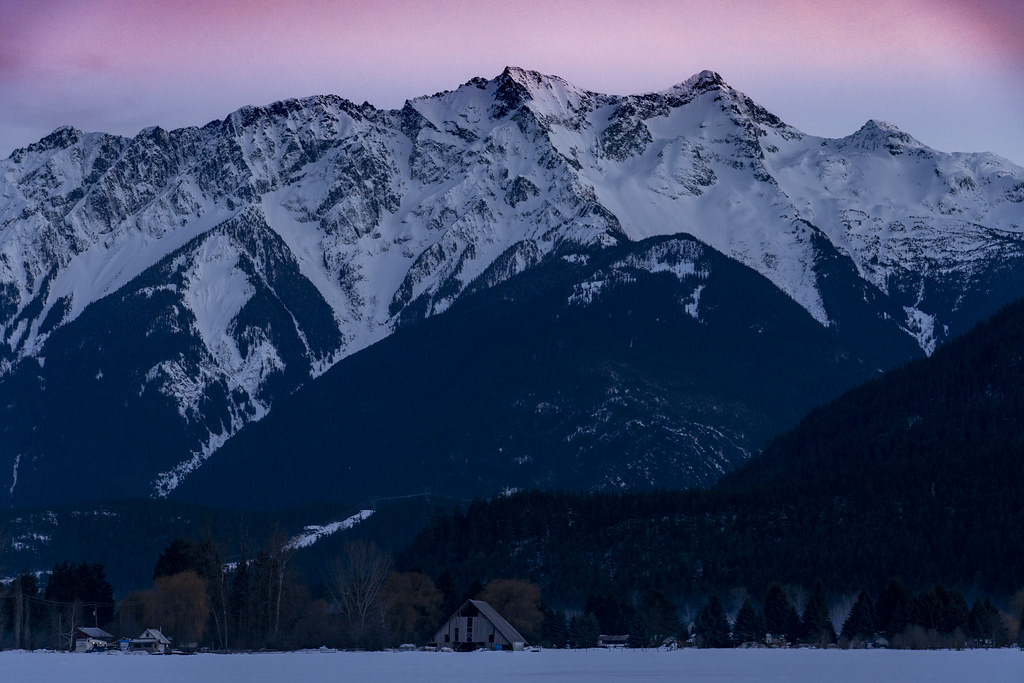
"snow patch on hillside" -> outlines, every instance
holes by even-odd
[[[583,307],[591,305],[599,296],[608,283],[606,279],[593,279],[573,285],[573,292],[568,298],[567,303],[571,306]]]
[[[704,288],[704,285],[699,285],[693,291],[691,300],[684,302],[684,309],[688,315],[699,321],[699,308],[700,296]]]
[[[169,495],[186,477],[197,469],[238,430],[234,429],[226,429],[218,434],[210,434],[207,440],[199,450],[193,452],[189,458],[181,462],[169,471],[160,473],[152,483],[153,496],[163,498]]]
[[[930,356],[934,351],[936,346],[935,323],[935,317],[924,312],[914,307],[903,307],[906,313],[909,330],[926,354]]]
[[[325,537],[341,530],[349,529],[373,515],[374,510],[361,510],[355,514],[343,520],[334,522],[324,525],[309,525],[305,527],[304,532],[290,539],[285,545],[285,549],[295,549],[309,547]]]
[[[9,493],[13,495],[13,493],[17,484],[18,474],[19,465],[20,465],[21,454],[20,453],[15,456],[13,463],[12,470],[12,481],[11,485],[9,489]]]

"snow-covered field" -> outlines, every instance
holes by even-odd
[[[583,681],[597,683],[628,681],[674,681],[732,683],[743,681],[803,683],[983,681],[987,683],[1021,683],[1024,679],[1024,652],[1015,649],[955,651],[729,650],[687,650],[676,651],[592,650],[460,654],[424,652],[368,653],[317,652],[225,655],[167,656],[0,652],[0,680],[4,683],[64,683],[116,683],[142,681],[147,683],[216,682],[220,683],[337,682],[436,682],[489,680],[495,683],[510,682]]]

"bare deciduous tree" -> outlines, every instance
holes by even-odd
[[[280,529],[275,529],[271,537],[270,548],[271,570],[269,577],[274,585],[274,609],[272,633],[273,642],[277,643],[280,636],[281,606],[282,597],[285,591],[285,580],[288,564],[295,549],[289,542],[287,538]]]
[[[205,570],[203,574],[208,581],[208,597],[217,639],[221,648],[228,649],[228,602],[227,579],[225,568],[225,561],[223,544],[214,541],[210,533],[199,545],[197,551]]]
[[[341,556],[336,558],[329,580],[329,585],[335,605],[343,620],[345,629],[354,644],[361,647],[376,646],[383,631],[386,607],[383,590],[392,566],[392,558],[373,543],[355,541],[346,545]]]

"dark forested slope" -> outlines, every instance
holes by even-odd
[[[879,335],[869,353],[835,330],[823,327],[762,276],[687,236],[651,239],[550,262],[459,301],[441,315],[412,324],[379,343],[344,360],[275,407],[274,413],[242,430],[172,494],[174,498],[210,504],[288,506],[309,499],[346,500],[429,491],[458,497],[489,496],[507,489],[649,490],[659,487],[711,486],[722,473],[748,460],[775,432],[794,425],[806,410],[913,354],[911,339],[897,330]]]
[[[676,596],[743,586],[759,592],[774,580],[810,586],[819,578],[835,590],[879,589],[892,576],[902,576],[909,585],[924,588],[939,582],[1006,593],[1024,586],[1024,553],[1020,553],[1019,534],[1024,525],[1024,342],[1024,303],[1015,303],[925,360],[914,362],[854,390],[808,415],[795,429],[775,439],[762,456],[726,478],[712,491],[609,495],[525,494],[473,504],[465,513],[438,517],[409,548],[403,560],[432,572],[448,569],[467,581],[508,574],[529,576],[563,599],[580,601],[589,592],[657,589]]]

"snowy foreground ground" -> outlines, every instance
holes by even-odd
[[[683,681],[727,683],[749,681],[809,683],[981,681],[985,683],[1024,682],[1024,652],[1014,649],[961,651],[719,650],[648,651],[628,650],[592,650],[462,654],[422,652],[368,653],[325,652],[178,656],[0,652],[0,683],[118,683],[131,682],[160,683],[201,682],[234,683],[376,681],[389,683],[413,681],[436,682],[487,680],[491,683],[565,681],[607,682],[616,681]]]

